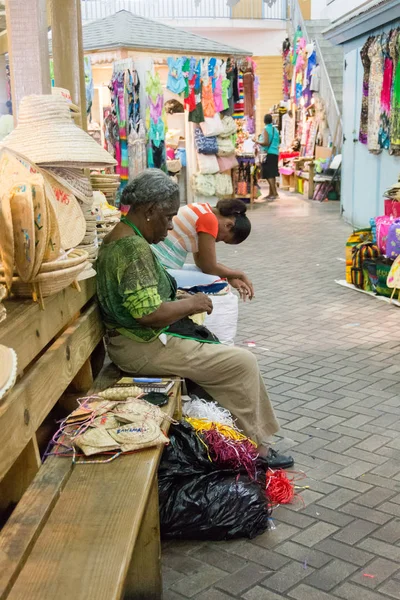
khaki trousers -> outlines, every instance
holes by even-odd
[[[222,406],[229,410],[237,420],[237,426],[258,444],[266,443],[268,438],[278,431],[279,427],[254,355],[247,350],[216,344],[208,344],[169,336],[166,346],[158,339],[149,343],[139,343],[121,335],[109,338],[107,346],[110,358],[121,370],[135,375],[154,376],[170,376],[174,375],[190,379],[199,385]]]

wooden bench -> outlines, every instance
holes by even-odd
[[[50,457],[40,468],[0,534],[0,599],[47,600],[91,600],[144,599],[159,600],[162,596],[160,534],[159,527],[157,471],[163,448],[153,448],[122,457],[108,464],[72,465],[71,459]],[[62,341],[66,335],[70,341],[71,329],[79,331],[83,316],[90,310],[96,324],[95,331],[102,335],[102,328],[97,308],[89,307],[61,336],[53,345],[72,348],[83,360],[89,349],[96,346],[97,334],[83,353],[78,345],[65,345]],[[110,364],[102,371],[92,387],[93,392],[106,388],[117,380],[121,373]],[[169,416],[179,413],[181,386],[178,378],[165,411]],[[79,373],[78,382],[82,388],[87,378],[88,367],[70,369],[71,381]],[[51,384],[51,377],[46,377],[40,388],[43,403],[48,403],[46,391]],[[53,366],[55,374],[59,376],[59,367]],[[0,431],[4,415],[0,415]],[[27,378],[29,372],[13,391]],[[79,336],[80,344],[85,339]],[[69,352],[69,361],[74,360]]]

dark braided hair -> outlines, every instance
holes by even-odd
[[[217,202],[216,207],[220,214],[225,217],[233,216],[236,219],[232,230],[234,244],[239,244],[246,240],[251,231],[251,223],[246,214],[247,208],[246,204],[242,201],[238,199],[223,199]]]

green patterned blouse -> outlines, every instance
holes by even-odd
[[[171,279],[165,270],[155,257],[147,241],[136,235],[131,235],[101,246],[97,262],[97,293],[104,320],[107,328],[116,330],[123,335],[140,342],[149,342],[157,338],[163,331],[141,326],[137,320],[157,310],[163,302],[174,300],[176,293]]]

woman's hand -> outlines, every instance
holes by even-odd
[[[213,305],[211,300],[206,294],[202,293],[196,293],[191,297],[191,301],[193,306],[193,312],[190,314],[197,314],[205,312],[210,315],[213,310]]]
[[[250,292],[249,299],[251,300],[254,298],[255,294],[254,287],[252,283],[247,276],[243,273],[241,277],[240,278],[245,285],[249,288]]]
[[[229,282],[231,286],[238,290],[240,297],[243,301],[246,301],[249,297],[250,301],[253,298],[254,294],[249,286],[241,279],[237,278],[232,278],[234,279],[229,279]]]

